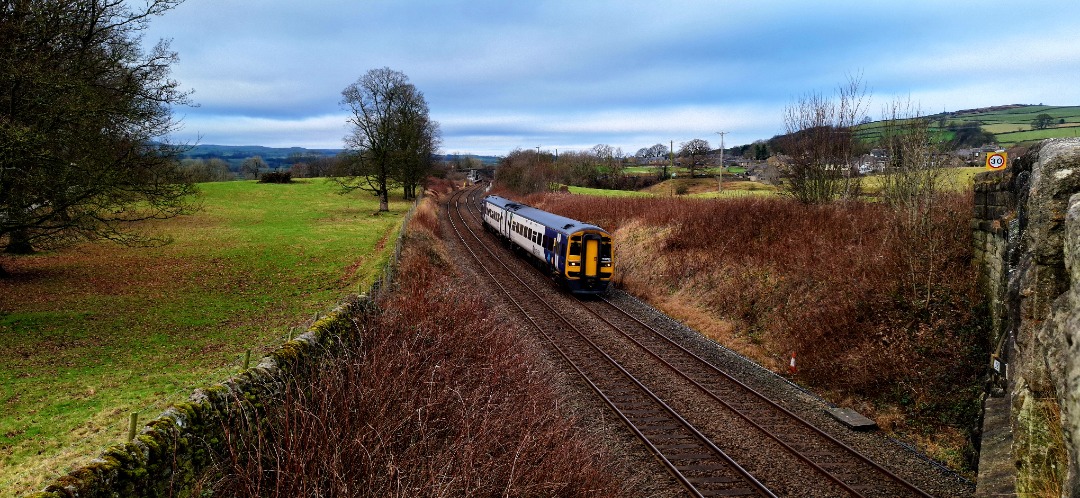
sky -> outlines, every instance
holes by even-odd
[[[451,154],[505,155],[516,148],[567,151],[607,144],[631,155],[642,147],[703,139],[718,148],[722,131],[728,148],[785,133],[783,110],[812,92],[829,96],[852,77],[860,78],[868,92],[867,115],[877,120],[886,106],[897,99],[912,101],[924,114],[1007,104],[1080,105],[1080,2],[1047,0],[753,1],[428,0],[189,0],[153,21],[144,35],[147,46],[166,38],[180,56],[171,73],[197,105],[173,108],[183,125],[171,138],[188,143],[341,149],[348,129],[340,91],[371,69],[387,67],[404,73],[423,94],[441,130],[441,152]]]

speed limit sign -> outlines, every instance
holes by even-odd
[[[987,170],[1004,170],[1007,165],[1007,152],[1001,151],[991,153],[986,155],[986,163],[985,165]]]

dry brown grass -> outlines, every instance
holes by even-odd
[[[515,326],[498,317],[472,289],[461,283],[434,234],[431,206],[421,206],[411,223],[401,261],[399,288],[380,303],[381,313],[362,319],[359,348],[335,359],[332,366],[319,370],[313,385],[291,385],[282,396],[283,406],[244,435],[234,435],[236,451],[224,470],[227,477],[215,487],[220,496],[615,496],[628,493],[614,477],[609,458],[592,439],[559,412],[550,373],[536,359],[537,351],[522,339]]]
[[[976,429],[979,383],[984,357],[983,319],[971,259],[970,196],[953,194],[937,198],[937,209],[914,230],[904,224],[902,215],[877,202],[809,206],[781,198],[748,198],[719,201],[670,198],[603,198],[562,195],[532,196],[526,202],[564,215],[596,223],[614,232],[618,283],[711,337],[782,373],[792,350],[797,353],[799,371],[795,379],[828,394],[833,400],[852,400],[871,417],[881,415],[883,424],[916,440],[929,441],[956,432],[964,436],[947,444],[957,456],[946,459],[971,464],[972,446],[965,440]],[[933,242],[935,252],[919,250]]]

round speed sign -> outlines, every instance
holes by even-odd
[[[1004,152],[995,152],[987,155],[986,162],[986,168],[990,170],[1000,170],[1005,169],[1007,162],[1007,154]]]

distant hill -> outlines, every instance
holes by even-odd
[[[261,157],[271,169],[282,169],[290,166],[289,158],[297,156],[335,156],[343,149],[310,149],[299,147],[278,148],[261,146],[197,145],[183,154],[180,158],[203,159],[217,158],[224,160],[230,164],[231,169],[237,170],[244,159],[256,156]]]
[[[995,136],[997,145],[1008,147],[1049,138],[1071,137],[1080,136],[1080,106],[1056,106],[1013,104],[939,113],[927,116],[931,122],[932,130],[941,133],[946,140],[952,139],[952,131],[962,127],[975,125]],[[878,121],[858,126],[857,135],[866,140],[872,140],[880,136],[882,122]],[[1047,114],[1053,118],[1048,128],[1038,130],[1032,130],[1032,123],[1039,114]]]
[[[231,169],[238,170],[244,159],[256,156],[261,157],[271,169],[281,169],[288,168],[291,164],[290,158],[294,158],[298,156],[320,156],[331,157],[341,153],[344,149],[311,149],[299,147],[278,148],[253,145],[247,146],[207,145],[195,146],[181,155],[181,158],[202,159],[218,158],[224,160],[230,164]],[[481,156],[471,155],[486,165],[492,165],[497,164],[500,158],[496,156]],[[452,160],[457,156],[452,154],[438,155],[436,160]]]

